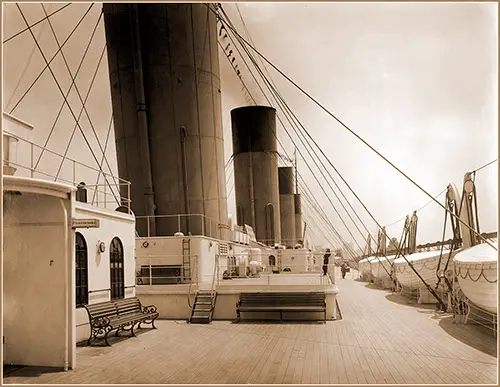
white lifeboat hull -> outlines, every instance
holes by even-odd
[[[497,275],[498,252],[485,243],[467,249],[457,254],[454,259],[455,271],[460,287],[465,295],[472,303],[489,312],[496,314],[498,302],[497,299]]]
[[[438,279],[436,272],[439,264],[440,250],[432,251],[417,253],[409,255],[405,255],[406,259],[412,263],[415,269],[425,282],[433,288],[435,285]],[[397,280],[401,285],[411,289],[425,288],[424,284],[403,257],[400,257],[394,261],[394,270]],[[441,268],[444,268],[449,255],[449,250],[443,250],[441,261]],[[456,253],[452,252],[452,257]],[[451,270],[451,262],[449,266]]]

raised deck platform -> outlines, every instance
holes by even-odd
[[[141,330],[136,338],[115,338],[112,347],[83,347],[77,349],[77,369],[67,372],[50,372],[36,368],[6,369],[4,383],[101,383],[154,384],[167,383],[230,383],[291,383],[364,384],[494,384],[497,378],[496,339],[490,334],[484,333],[479,326],[456,325],[451,322],[452,315],[435,312],[431,306],[408,305],[406,299],[386,291],[367,288],[365,283],[355,280],[357,273],[352,271],[344,280],[338,279],[339,294],[338,298],[343,320],[320,323],[233,323],[229,321],[215,321],[209,325],[190,325],[182,321],[158,321],[158,330]]]

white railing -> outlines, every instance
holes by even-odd
[[[195,285],[199,284],[198,259],[197,255],[184,256],[180,255],[144,255],[136,257],[136,286],[142,286],[169,285],[190,284]]]
[[[265,266],[261,271],[249,265],[242,264],[238,265],[223,263],[224,261],[228,262],[220,256],[218,262],[219,268],[217,278],[217,284],[236,284],[237,282],[230,282],[236,279],[244,279],[251,280],[256,278],[260,279],[255,281],[255,285],[268,285],[266,286],[277,285],[283,286],[290,285],[295,287],[306,286],[318,286],[322,288],[327,288],[335,283],[335,271],[333,265],[329,265],[327,275],[324,275],[322,269],[311,270],[303,265],[286,265],[290,271],[284,271],[276,266]]]
[[[178,214],[174,215],[137,216],[136,217],[136,221],[137,229],[141,229],[146,223],[146,235],[140,235],[144,237],[151,237],[151,221],[154,220],[156,225],[156,230],[166,229],[170,231],[179,232],[186,236],[191,235],[200,235],[209,237],[219,239],[223,226],[219,224],[219,222],[203,214]]]
[[[92,177],[97,180],[96,184],[84,185],[87,190],[87,202],[100,207],[109,208],[115,208],[121,206],[125,206],[130,214],[130,182],[78,161],[22,138],[7,131],[3,131],[5,135],[18,139],[18,150],[25,150],[17,155],[17,161],[11,160],[3,160],[3,165],[16,168],[14,175],[35,178],[60,182],[76,186],[82,181]],[[47,162],[41,162],[46,160],[51,157],[49,170],[47,170]],[[105,183],[98,184],[101,179],[104,179]],[[122,191],[126,196],[121,196]]]

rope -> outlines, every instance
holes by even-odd
[[[46,63],[46,65],[35,79],[10,111],[9,113],[12,114],[13,112],[36,83],[44,73],[46,69],[50,67],[50,65],[57,55],[62,49],[74,33],[90,11],[94,4],[93,2],[80,19],[79,21],[73,29],[65,40],[61,45],[60,49],[58,49],[48,62],[43,54],[42,55]],[[35,41],[40,51],[40,48],[35,37],[34,37],[32,32],[31,27],[28,28]],[[22,14],[22,12],[18,4],[16,3],[19,10]],[[25,19],[25,23],[28,25],[26,20],[23,15],[23,19]]]
[[[490,165],[497,161],[499,159],[494,159],[496,160],[493,160],[486,164],[478,168],[477,169],[472,171],[472,173],[473,173],[477,172]]]
[[[242,77],[238,74],[236,70],[232,65],[232,63],[229,56],[227,55],[225,55],[229,63],[235,72],[242,84],[244,88],[250,96],[251,98],[253,103],[256,104],[256,102],[255,100],[249,91],[247,87],[243,81]],[[218,43],[218,44],[220,48],[224,51],[226,51],[225,50],[219,40]]]
[[[80,71],[87,54],[100,21],[103,13],[101,12],[92,32],[91,36],[85,50],[81,60],[75,74],[75,78],[73,79],[71,84],[67,92],[65,97],[68,97],[73,85],[75,84],[75,80]],[[49,133],[40,154],[36,163],[35,164],[34,169],[37,168],[50,139],[64,107],[65,105],[65,101],[63,101]]]
[[[265,61],[284,77],[290,83],[336,121],[352,134],[359,140],[374,152],[393,168],[401,174],[408,180],[447,211],[448,211],[442,204],[432,198],[430,194],[412,179],[384,156],[360,136],[350,128],[342,121],[326,108],[300,86],[296,83],[255,48],[250,44],[230,25],[228,26],[236,36],[255,52]],[[457,217],[458,220],[475,233],[478,233],[464,222]],[[497,251],[495,247],[480,235],[478,236],[486,242],[491,247]],[[214,11],[220,19],[225,21],[218,13]],[[329,164],[333,166],[328,159]]]
[[[462,267],[458,266],[458,270],[457,275],[458,276],[463,279],[469,278],[472,282],[477,282],[482,277],[489,283],[497,283],[497,279],[493,280],[489,280],[485,275],[484,272],[484,268],[478,269],[466,268],[464,269],[466,272],[464,276],[462,276]],[[480,270],[480,272],[477,278],[473,279],[471,274],[471,270]]]
[[[386,226],[386,228],[387,228],[396,224],[400,222],[405,219],[406,219],[406,214],[404,217]],[[433,200],[430,200],[424,205],[415,211],[417,212],[421,211],[423,209],[433,202]],[[445,189],[435,196],[434,197],[433,199],[436,199],[444,193],[447,189],[446,187]]]
[[[61,11],[72,4],[73,3],[69,3],[53,12],[47,16],[43,18],[31,25],[19,32],[15,34],[3,41],[3,45],[4,44],[8,42],[18,36],[27,31],[31,28],[47,19]]]

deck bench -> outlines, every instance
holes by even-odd
[[[151,324],[153,329],[156,329],[154,322],[159,315],[156,306],[152,305],[146,306],[142,306],[137,296],[132,298],[118,299],[84,306],[88,313],[90,324],[90,336],[88,340],[88,346],[92,339],[104,338],[106,345],[110,345],[107,339],[109,333],[116,330],[115,335],[116,337],[120,331],[130,331],[131,335],[135,337],[134,328],[135,324],[140,329],[142,323]]]
[[[256,293],[241,293],[238,301],[236,305],[237,318],[237,322],[240,322],[241,312],[280,312],[280,321],[283,321],[283,312],[320,312],[324,314],[324,321],[326,322],[326,297],[324,292],[291,292],[281,293],[260,292]]]

